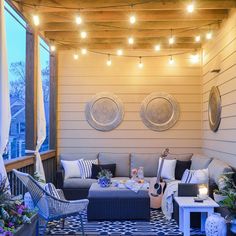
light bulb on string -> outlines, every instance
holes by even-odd
[[[161,50],[161,46],[162,45],[158,44],[157,45],[156,44],[154,48],[155,50],[156,51],[160,51]]]
[[[139,62],[138,66],[140,69],[143,68],[142,57],[139,57]]]
[[[197,42],[197,43],[201,41],[201,37],[202,36],[199,35],[195,36],[195,42]]]
[[[174,44],[175,40],[175,39],[172,34],[172,28],[171,30],[171,34],[169,39],[168,40],[169,44],[172,45]]]
[[[212,39],[212,32],[210,31],[209,30],[206,34],[206,39],[208,40]]]
[[[32,18],[33,18],[33,22],[35,26],[38,26],[40,24],[40,20],[38,15],[36,14],[34,14]]]
[[[87,49],[86,48],[82,48],[81,50],[81,54],[86,55],[87,53]]]
[[[82,20],[83,21],[80,15],[78,15],[77,17],[76,15],[76,20],[75,20],[77,25],[78,25],[82,24]]]
[[[174,60],[172,56],[172,54],[169,59],[169,64],[172,65],[174,64]]]
[[[110,56],[110,54],[108,54],[108,58],[106,64],[108,65],[106,66],[111,66],[112,62]]]
[[[52,41],[50,45],[50,50],[51,52],[55,52],[56,51],[56,47],[54,43],[54,41]]]
[[[74,60],[78,60],[79,58],[79,56],[77,52],[76,51],[73,55]]]
[[[131,45],[134,44],[134,38],[133,37],[129,37],[128,39],[128,43]]]
[[[80,34],[81,38],[83,39],[87,38],[87,32],[85,31],[81,31]]]
[[[193,13],[195,8],[193,1],[192,3],[188,4],[187,7],[187,12],[189,13]]]
[[[123,54],[123,50],[122,49],[118,49],[117,51],[117,55],[120,56],[124,55]]]
[[[134,24],[136,22],[136,18],[135,15],[131,15],[129,19],[130,23],[130,24]]]
[[[190,58],[190,59],[193,64],[197,64],[199,61],[199,54],[197,53],[195,53],[191,55]]]

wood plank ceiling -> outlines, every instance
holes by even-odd
[[[200,48],[205,39],[206,32],[210,30],[215,34],[219,28],[223,19],[227,18],[230,9],[236,7],[236,0],[198,0],[192,1],[178,0],[114,0],[12,0],[11,2],[17,6],[26,18],[32,21],[32,14],[38,14],[40,18],[39,30],[49,41],[54,40],[59,48],[78,48],[85,47],[91,50],[101,50],[106,49],[115,50],[119,48],[128,49],[153,49],[155,44],[160,43],[163,49],[170,49],[168,42],[171,32],[171,28],[176,43],[171,46],[171,49],[191,50]],[[188,13],[186,10],[187,5],[193,1],[195,9],[193,13]],[[80,26],[75,23],[75,19],[78,14],[82,17],[83,22]],[[131,25],[129,19],[131,13],[135,15],[137,20],[135,24]],[[127,43],[128,36],[134,37],[135,42],[132,46]],[[203,40],[199,43],[195,43],[195,35],[201,35]],[[81,39],[80,34],[81,31],[87,31],[87,39]]]

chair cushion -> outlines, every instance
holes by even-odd
[[[98,154],[96,153],[81,153],[77,154],[73,153],[74,154],[60,154],[60,160],[64,160],[69,161],[82,159],[87,160],[93,160],[98,158]]]
[[[54,197],[58,199],[60,199],[60,196],[55,186],[53,186],[55,185],[51,183],[47,183],[44,187],[45,191]]]
[[[116,164],[116,168],[115,177],[129,177],[130,175],[130,154],[128,153],[99,153],[98,160],[99,158],[99,164],[111,164],[115,163]]]
[[[193,155],[193,153],[185,153],[179,154],[169,153],[167,157],[169,159],[174,159],[182,161],[186,161],[191,160],[191,159]]]
[[[182,177],[186,169],[190,169],[191,164],[191,160],[187,161],[183,161],[177,160],[175,171],[175,179],[177,180],[181,180]]]
[[[211,163],[210,163],[208,167],[209,171],[210,184],[212,184],[216,183],[218,186],[218,180],[221,175],[225,173],[231,172],[233,171],[231,167],[229,165],[222,161],[217,159],[213,159]]]
[[[175,178],[175,169],[177,160],[175,159],[164,159],[163,166],[161,173],[161,177],[165,179],[167,179],[174,180]],[[162,158],[160,158],[159,163],[160,163],[158,167],[158,173],[161,167]]]
[[[91,183],[96,183],[97,181],[96,179],[92,179],[88,178],[87,179],[75,178],[69,178],[64,181],[64,186],[62,187],[67,188],[72,188],[70,189],[80,188],[91,188],[89,187],[93,184]]]
[[[140,154],[132,153],[131,156],[131,160],[130,158],[131,164],[131,171],[134,167],[135,168],[143,167],[144,169],[144,176],[147,177],[153,177],[157,176],[157,172],[159,157],[161,155],[157,154]]]
[[[109,170],[112,174],[112,176],[115,176],[116,164],[110,164],[100,165],[92,164],[92,173],[91,178],[94,179],[98,179],[98,177],[97,177],[100,171],[106,169],[104,170]]]
[[[190,169],[193,170],[204,169],[208,168],[209,165],[212,160],[212,158],[202,155],[198,154],[194,154],[192,158],[192,161]]]
[[[209,180],[209,174],[208,169],[190,170],[186,169],[181,180],[181,183],[185,183],[198,184],[208,184]]]

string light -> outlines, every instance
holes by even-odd
[[[120,56],[124,55],[123,54],[123,50],[122,49],[118,49],[117,51],[117,55]]]
[[[172,65],[174,64],[174,61],[172,55],[171,55],[169,59],[169,64]]]
[[[140,69],[143,68],[142,57],[139,57],[139,64],[138,65]]]
[[[40,24],[40,20],[38,15],[33,15],[33,21],[35,26],[38,26]]]
[[[84,39],[87,37],[87,32],[86,31],[82,31],[80,34],[81,38]]]
[[[198,35],[196,36],[195,37],[195,42],[200,42],[201,41],[201,37],[202,36]]]
[[[212,32],[210,31],[206,33],[206,39],[208,40],[212,39]]]
[[[188,5],[187,6],[187,11],[188,13],[192,13],[193,12],[195,8],[193,3],[192,3]]]
[[[108,58],[106,64],[108,65],[106,66],[111,66],[112,62],[110,56],[110,54],[108,54]]]
[[[130,24],[134,24],[136,22],[136,18],[135,15],[131,15],[129,19],[130,23]]]
[[[192,54],[190,58],[192,63],[195,64],[199,62],[199,54],[197,53],[193,54]]]
[[[172,34],[172,28],[171,31],[171,35],[168,41],[170,45],[173,45],[175,41],[175,40]]]
[[[86,48],[82,48],[81,50],[81,54],[86,55],[87,53],[87,49]]]
[[[79,56],[78,53],[74,53],[73,58],[75,59],[73,60],[78,60]]]
[[[53,52],[57,51],[56,50],[56,47],[53,43],[50,47],[50,51]]]
[[[76,24],[80,25],[82,23],[82,19],[80,15],[79,15],[77,16],[76,17]]]
[[[156,51],[160,51],[161,47],[160,43],[159,45],[158,43],[157,46],[156,44],[154,48],[155,50]]]
[[[128,43],[131,45],[134,44],[134,38],[133,37],[129,37],[128,39]]]

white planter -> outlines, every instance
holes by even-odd
[[[214,193],[213,194],[213,195],[215,202],[219,203],[228,197],[223,195],[222,195]]]
[[[214,213],[207,218],[205,226],[206,236],[226,236],[227,232],[227,228],[226,221],[219,213]]]

